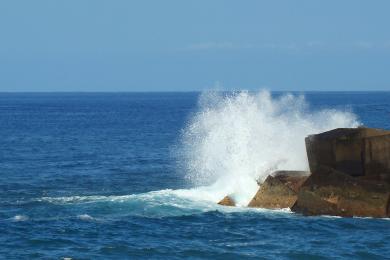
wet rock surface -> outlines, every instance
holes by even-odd
[[[378,129],[364,128],[338,128],[330,131],[315,135],[308,136],[305,140],[308,159],[311,172],[315,174],[318,172],[318,167],[324,166],[329,167],[343,173],[351,176],[369,180],[384,181],[390,184],[390,131]]]
[[[389,217],[390,211],[390,131],[366,128],[355,128],[349,129],[341,128],[315,135],[308,136],[305,140],[310,169],[312,174],[302,186],[299,191],[297,201],[292,208],[293,211],[311,215],[328,215],[374,217]]]
[[[228,206],[235,206],[235,202],[230,196],[226,196],[219,202],[218,203],[219,205]]]
[[[316,172],[311,175],[302,186],[299,191],[297,201],[292,207],[292,211],[308,215],[329,215],[346,216],[375,217],[389,217],[390,186],[386,183],[366,180],[352,177],[345,173],[323,166],[316,169]]]
[[[374,217],[390,217],[390,131],[370,128],[340,128],[322,133],[308,136],[305,140],[308,159],[311,173],[298,171],[281,171],[275,172],[267,177],[264,182],[260,184],[260,188],[247,207],[256,207],[272,209],[283,208],[290,208],[295,212],[307,215],[324,215]],[[233,206],[234,202],[227,196],[218,204]]]
[[[279,171],[268,176],[264,182],[260,186],[259,190],[253,198],[248,205],[248,207],[255,207],[272,209],[281,208],[291,208],[295,203],[297,199],[297,194],[300,187],[308,177],[309,172],[295,171]]]

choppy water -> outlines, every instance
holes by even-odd
[[[278,130],[301,131],[295,121],[314,116],[304,124],[312,129],[322,129],[330,124],[345,125],[360,123],[368,126],[390,129],[390,92],[359,93],[306,93],[305,97],[310,107],[301,109],[298,97],[285,103],[280,100],[281,93],[273,93],[274,98],[251,100],[258,94],[249,94],[243,100],[222,98],[223,102],[199,98],[199,93],[37,94],[0,94],[0,259],[59,259],[70,256],[74,259],[195,258],[235,259],[239,258],[268,259],[389,259],[390,245],[390,219],[319,217],[304,217],[286,210],[273,210],[221,207],[213,202],[226,192],[235,192],[248,184],[247,179],[263,172],[265,165],[254,162],[257,170],[247,166],[246,154],[254,154],[262,161],[270,162],[276,156],[281,156],[279,150],[272,150],[272,158],[261,152],[249,145],[258,131],[269,132],[271,128],[263,128],[264,123],[252,124],[249,115],[269,123]],[[242,169],[226,174],[214,172],[242,165]],[[340,116],[331,121],[331,114],[312,114],[312,111],[329,111]],[[275,167],[296,167],[294,163],[284,160]],[[212,163],[221,155],[233,164]],[[293,117],[298,114],[288,125],[284,124],[286,116]],[[233,179],[243,179],[239,184],[227,185]],[[208,143],[223,144],[213,151]],[[252,106],[271,101],[271,107]],[[235,139],[235,132],[248,138]],[[198,158],[212,158],[211,162],[204,159],[201,165]],[[199,99],[203,102],[219,103],[198,105]],[[276,140],[271,134],[267,140]],[[303,168],[304,161],[296,165]],[[350,118],[353,112],[357,118]]]

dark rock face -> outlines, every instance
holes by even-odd
[[[298,193],[298,198],[291,210],[312,215],[366,216],[371,217],[388,217],[390,213],[390,131],[365,128],[356,128],[352,129],[337,129],[316,135],[311,135],[305,139],[310,168],[312,174],[302,186]]]
[[[255,207],[272,209],[281,208],[291,208],[295,203],[297,199],[297,194],[299,189],[305,181],[309,174],[308,172],[294,171],[279,171],[268,176],[264,182],[261,185],[258,191],[254,197],[247,206],[250,207]]]
[[[390,186],[386,183],[374,181],[369,181],[353,177],[347,174],[340,172],[328,167],[321,166],[309,177],[299,190],[297,200],[295,204],[292,208],[293,211],[309,215],[325,215],[348,216],[377,217],[390,217],[389,206],[390,196]]]
[[[305,139],[308,158],[311,172],[316,173],[318,167],[323,166],[329,167],[354,177],[370,180],[384,181],[390,184],[390,131],[366,128],[353,128],[351,129],[342,128],[336,129],[316,135],[309,136]]]
[[[219,205],[228,206],[235,206],[235,202],[234,201],[231,197],[227,196],[226,196],[219,202],[218,203]]]
[[[257,193],[248,206],[273,209],[278,208],[290,208],[294,211],[308,215],[327,215],[373,217],[390,217],[390,131],[366,128],[340,128],[319,134],[308,136],[305,140],[311,175],[307,172],[281,171],[272,174],[261,184]],[[234,201],[227,196],[218,204],[234,206]]]

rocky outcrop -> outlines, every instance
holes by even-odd
[[[348,216],[375,217],[389,217],[390,211],[390,188],[387,183],[372,181],[356,178],[344,173],[325,166],[319,166],[316,170],[305,182],[300,189],[298,193],[298,197],[296,202],[292,208],[292,211],[309,215],[325,215]]]
[[[248,205],[248,207],[255,207],[272,209],[281,208],[291,208],[295,203],[297,199],[297,194],[299,189],[307,178],[309,174],[308,172],[296,171],[279,171],[268,176],[264,182],[260,186],[259,190],[251,201]]]
[[[228,206],[235,206],[235,202],[230,196],[226,196],[219,202],[218,203],[219,205]]]
[[[316,135],[311,135],[305,139],[310,168],[312,174],[302,186],[299,191],[297,201],[292,208],[293,211],[311,215],[363,216],[368,217],[389,217],[390,211],[390,131],[365,128],[355,128],[351,129],[337,129]]]
[[[317,169],[321,166],[326,166],[351,176],[363,179],[381,181],[390,183],[390,131],[367,128],[340,128],[319,134],[308,136],[305,140],[310,169],[313,174],[317,174]]]
[[[306,172],[281,171],[271,174],[260,186],[259,190],[248,206],[272,209],[281,208],[290,208],[295,212],[307,215],[327,215],[373,217],[390,217],[390,131],[366,128],[341,128],[322,133],[308,136],[305,140],[311,175]],[[235,205],[233,201],[228,196],[218,204],[225,205]]]

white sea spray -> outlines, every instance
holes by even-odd
[[[263,181],[267,175],[276,170],[308,170],[308,164],[305,147],[304,139],[307,135],[321,132],[340,127],[357,127],[359,123],[356,116],[352,112],[330,109],[315,111],[311,110],[303,95],[284,94],[274,98],[270,92],[264,90],[256,93],[244,91],[234,93],[212,92],[206,92],[201,95],[197,111],[183,131],[181,153],[186,177],[197,189],[199,197],[204,197],[215,202],[227,195],[233,196],[238,205],[245,206],[253,196],[258,188],[256,180]]]

